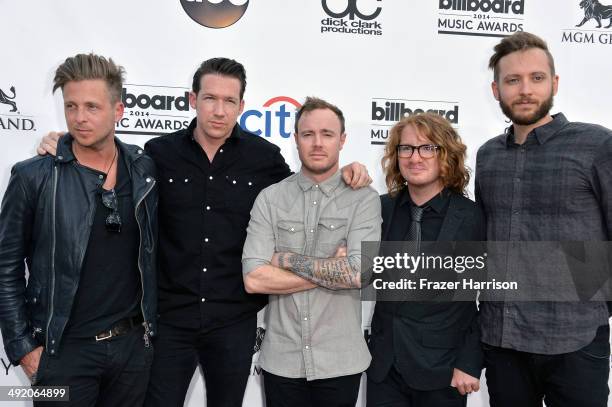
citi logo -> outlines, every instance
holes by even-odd
[[[121,98],[125,107],[129,109],[133,108],[161,110],[169,111],[173,109],[179,111],[188,112],[190,108],[189,101],[189,92],[185,91],[183,95],[177,96],[160,95],[156,94],[152,95],[144,94],[138,94],[129,93],[127,89],[123,87]]]
[[[248,8],[249,0],[180,0],[182,6],[184,10],[190,18],[199,24],[206,27],[218,29],[227,27],[232,25],[242,18]]]
[[[357,17],[362,20],[372,20],[378,17],[382,10],[382,7],[376,7],[376,9],[369,13],[361,11],[357,6],[357,0],[346,0],[346,6],[343,10],[339,11],[335,11],[331,9],[328,4],[328,0],[322,0],[322,7],[326,14],[333,18],[343,18],[348,16],[349,20],[353,20]],[[376,0],[377,2],[381,2],[381,0]]]
[[[456,103],[454,106],[444,107],[440,106],[430,107],[420,106],[418,107],[413,104],[408,105],[403,102],[390,101],[382,102],[374,100],[372,103],[372,108],[371,112],[372,116],[372,121],[379,121],[396,122],[406,117],[421,113],[427,112],[434,113],[446,118],[451,124],[458,124],[459,120],[459,107]],[[419,101],[414,101],[415,103]]]
[[[465,11],[474,12],[490,12],[504,14],[508,14],[512,13],[516,15],[524,15],[524,0],[439,0],[439,10],[446,10]]]
[[[289,138],[292,133],[296,110],[300,108],[301,104],[291,97],[285,96],[278,96],[270,99],[263,104],[263,109],[252,109],[244,111],[239,120],[239,125],[245,130],[259,136],[271,137],[277,135],[283,138]]]

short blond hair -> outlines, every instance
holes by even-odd
[[[59,88],[63,89],[67,82],[87,80],[100,79],[106,82],[109,91],[111,95],[112,102],[116,102],[120,100],[122,91],[125,71],[123,67],[116,64],[112,59],[91,53],[89,54],[78,54],[72,57],[67,58],[57,69],[55,73],[53,91],[54,92]]]

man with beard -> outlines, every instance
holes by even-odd
[[[504,39],[497,45],[489,63],[494,72],[492,90],[504,113],[513,123],[505,133],[488,141],[480,148],[477,158],[475,187],[477,200],[487,216],[487,240],[512,242],[529,241],[609,241],[612,236],[612,131],[593,124],[569,122],[563,114],[550,114],[559,79],[555,72],[553,57],[542,39],[530,33],[520,32]],[[492,407],[541,406],[543,398],[549,406],[607,406],[610,346],[609,339],[608,311],[605,302],[505,301],[501,302],[484,302],[481,306],[481,323],[487,382]],[[520,272],[527,272],[513,259],[507,264]]]
[[[354,406],[357,399],[361,377],[371,360],[361,329],[361,242],[379,240],[381,220],[379,196],[372,188],[353,190],[342,182],[338,161],[346,137],[343,113],[335,106],[318,98],[308,98],[297,113],[295,121],[295,139],[302,167],[299,172],[263,190],[258,196],[253,206],[242,257],[245,288],[247,292],[271,294],[266,316],[266,332],[259,360],[263,370],[267,407]]]

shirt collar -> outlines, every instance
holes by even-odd
[[[541,145],[553,138],[568,122],[566,118],[561,112],[552,116],[553,120],[550,122],[534,129],[530,134],[534,134],[536,141]],[[510,146],[515,143],[514,132],[514,126],[509,126],[506,131],[506,146]]]
[[[326,180],[318,184],[303,174],[302,170],[298,173],[297,182],[301,189],[305,192],[313,188],[317,188],[321,190],[326,196],[330,197],[335,189],[339,186],[342,181],[341,173],[338,169],[333,175]]]
[[[438,194],[433,197],[427,202],[420,206],[423,208],[430,208],[437,213],[441,213],[444,209],[450,197],[449,191],[445,188]],[[406,187],[400,198],[399,205],[404,205],[417,206],[412,200],[409,193]]]

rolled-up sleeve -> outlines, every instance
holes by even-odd
[[[266,189],[260,193],[256,199],[250,214],[251,218],[247,230],[247,237],[243,248],[242,261],[242,269],[244,276],[262,265],[269,265],[275,250],[275,241],[274,232],[271,221],[271,210],[266,195]]]
[[[347,255],[350,263],[354,270],[360,270],[362,274],[361,281],[370,281],[369,274],[372,271],[368,269],[362,269],[362,249],[361,245],[363,241],[375,242],[379,241],[381,234],[381,222],[382,224],[380,198],[376,192],[372,189],[368,188],[368,193],[357,207],[348,232],[347,241]],[[365,262],[364,263],[371,264],[371,262]]]

